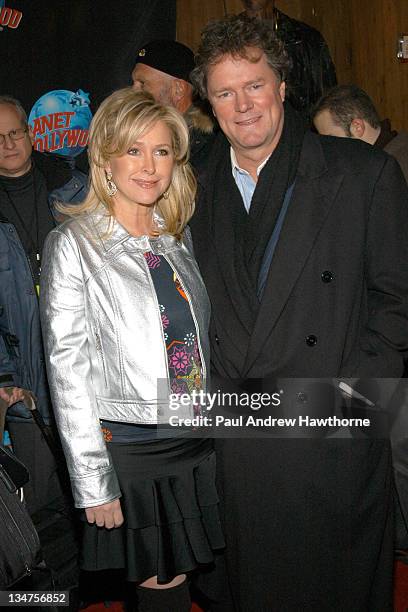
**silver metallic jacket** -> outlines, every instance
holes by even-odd
[[[203,388],[206,389],[206,373],[209,368],[209,347],[207,334],[210,310],[208,297],[196,263],[189,249],[172,236],[164,235],[154,239],[131,236],[114,220],[112,233],[108,233],[107,217],[99,210],[93,213],[70,220],[51,232],[46,243],[41,280],[41,315],[49,383],[54,410],[68,466],[76,506],[81,508],[99,505],[120,497],[120,487],[101,431],[99,419],[131,423],[154,424],[165,416],[170,391],[167,355],[158,300],[144,255],[147,250],[163,256],[174,270],[189,300],[203,360]]]

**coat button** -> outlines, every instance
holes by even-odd
[[[314,335],[308,335],[305,340],[307,345],[311,347],[316,345],[317,341],[317,337]]]
[[[325,270],[321,275],[321,280],[325,283],[330,283],[334,278],[333,272]]]
[[[215,340],[216,344],[220,345],[219,344],[219,338],[217,334],[215,334]]]

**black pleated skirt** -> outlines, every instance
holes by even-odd
[[[159,582],[166,583],[177,575],[190,572],[214,561],[213,551],[223,549],[224,543],[218,509],[218,497],[215,485],[215,456],[210,440],[186,439],[169,439],[129,444],[108,444],[122,492],[121,503],[125,521],[122,527],[110,530],[88,524],[84,517],[82,556],[81,566],[84,570],[91,571],[111,569],[124,569],[127,580],[139,583],[153,576],[157,576]]]

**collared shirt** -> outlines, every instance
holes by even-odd
[[[252,199],[256,186],[256,182],[249,173],[249,172],[239,167],[234,150],[230,147],[231,164],[233,177],[241,194],[246,211],[249,213]],[[256,173],[258,178],[261,171],[269,159],[270,155],[257,167]]]

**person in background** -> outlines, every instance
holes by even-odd
[[[209,366],[208,324],[210,311],[207,293],[190,249],[186,225],[194,210],[196,182],[188,161],[188,128],[176,109],[156,103],[151,96],[128,88],[115,92],[101,104],[91,123],[89,149],[91,183],[88,196],[82,205],[63,209],[72,218],[51,232],[47,241],[45,263],[42,274],[41,309],[51,395],[70,474],[75,505],[83,510],[84,527],[82,553],[84,570],[125,569],[127,580],[135,585],[139,612],[190,612],[191,604],[186,575],[213,561],[213,551],[225,546],[218,517],[214,453],[210,439],[174,437],[174,430],[163,436],[157,426],[167,416],[168,394],[184,395],[195,389],[206,389]]]
[[[30,392],[35,396],[37,408],[47,424],[53,419],[45,370],[38,304],[38,296],[44,244],[48,232],[55,227],[55,220],[51,209],[50,200],[56,192],[63,195],[67,203],[83,199],[86,188],[87,177],[78,172],[74,178],[69,166],[57,156],[49,155],[33,151],[31,131],[27,123],[27,116],[20,102],[9,95],[0,95],[0,401],[3,411],[7,411],[7,425],[15,452],[30,471],[30,482],[25,489],[25,499],[31,514],[45,508],[62,495],[56,472],[56,464],[45,442],[24,403],[24,394]]]
[[[313,122],[317,131],[323,135],[352,138],[361,140],[374,147],[385,151],[397,160],[408,183],[408,133],[404,131],[398,132],[391,129],[390,119],[381,120],[372,100],[367,93],[356,85],[350,85],[340,85],[328,91],[317,103],[312,114]],[[399,503],[396,508],[396,548],[408,551],[408,523],[407,430],[406,408],[408,398],[405,380],[408,375],[408,363],[406,359],[404,378],[397,390],[392,402],[394,407],[391,434],[391,438],[393,450],[393,460],[395,479],[399,496]]]
[[[337,84],[336,71],[327,45],[321,33],[309,25],[294,19],[280,11],[275,5],[275,0],[242,0],[246,15],[266,20],[277,36],[283,43],[291,61],[286,78],[286,96],[296,110],[303,116],[307,123],[310,121],[310,113],[313,106],[324,92]]]
[[[295,423],[285,428],[265,426],[264,430],[244,428],[235,435],[215,440],[219,486],[226,541],[227,571],[236,611],[301,612],[392,611],[393,572],[393,481],[390,444],[383,429],[374,433],[378,411],[367,407],[384,407],[388,397],[380,379],[401,377],[408,338],[408,187],[395,159],[354,139],[327,138],[304,130],[302,121],[285,100],[288,58],[283,46],[266,21],[241,15],[214,21],[204,29],[192,76],[195,87],[209,100],[222,131],[215,140],[208,169],[209,180],[202,184],[191,226],[195,253],[212,305],[210,332],[212,379],[215,389],[250,389],[279,392],[280,406],[259,408],[256,417],[293,416]],[[355,427],[338,427],[335,418],[359,408],[347,400],[356,396],[355,382],[363,378],[378,381],[377,396],[360,394],[373,426],[368,435]],[[311,430],[296,426],[303,417],[323,419],[328,428],[316,422]],[[239,403],[227,413],[243,414],[244,408]]]
[[[399,163],[406,179],[408,182],[408,133],[404,131],[398,132],[391,129],[390,119],[381,120],[372,100],[364,90],[352,84],[353,85],[340,85],[332,89],[320,98],[313,110],[312,117],[316,130],[323,135],[354,138],[359,139],[377,148],[382,149],[394,157]]]
[[[132,73],[133,88],[137,91],[145,91],[151,94],[158,103],[172,106],[182,113],[189,127],[190,139],[190,162],[194,170],[199,171],[206,163],[214,136],[214,123],[203,107],[202,101],[194,99],[193,90],[190,79],[190,74],[194,67],[194,54],[188,47],[181,43],[170,40],[153,40],[138,50],[135,66]]]

